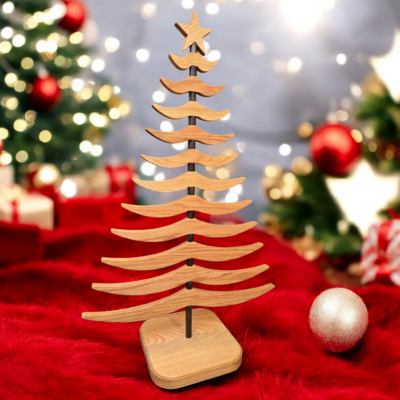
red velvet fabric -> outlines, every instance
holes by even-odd
[[[199,265],[228,269],[250,267],[266,263],[270,265],[270,270],[246,282],[213,288],[221,290],[230,290],[257,286],[272,281],[277,287],[264,296],[241,305],[214,309],[243,347],[243,364],[237,372],[176,391],[166,391],[155,386],[150,379],[138,334],[140,323],[112,324],[84,321],[80,316],[82,311],[107,310],[137,305],[155,299],[161,295],[131,297],[107,294],[91,290],[91,282],[121,282],[155,276],[156,272],[132,272],[100,264],[100,256],[139,256],[156,252],[175,246],[181,239],[159,244],[148,244],[131,241],[111,235],[108,228],[84,228],[40,233],[43,250],[40,259],[23,262],[17,258],[18,246],[11,248],[16,261],[0,268],[0,398],[24,400],[119,399],[257,399],[343,399],[384,400],[400,398],[398,379],[400,372],[400,288],[373,285],[357,290],[368,307],[370,322],[366,336],[354,350],[344,355],[331,354],[322,350],[309,329],[308,314],[312,302],[321,291],[329,287],[317,268],[264,232],[255,229],[227,240],[195,237],[201,243],[222,246],[233,246],[262,242],[264,247],[251,255],[230,262],[216,263],[196,261]],[[150,228],[170,221],[138,219],[123,226],[140,229]],[[1,253],[10,251],[2,247]]]

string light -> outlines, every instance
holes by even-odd
[[[354,128],[351,132],[351,134],[354,139],[357,143],[361,143],[363,139],[362,133],[359,131],[355,129]]]
[[[243,142],[238,142],[236,146],[238,150],[240,153],[244,153],[246,148],[246,144]]]
[[[113,89],[115,94],[117,94],[121,93],[121,90],[119,86],[114,86]]]
[[[26,40],[24,36],[20,34],[18,34],[14,36],[12,40],[12,44],[16,47],[22,47],[26,42]]]
[[[77,191],[77,186],[75,182],[74,182],[70,179],[64,179],[64,180],[60,188],[60,189],[62,193],[65,197],[70,198],[76,195]]]
[[[288,62],[287,67],[287,71],[289,74],[296,73],[300,71],[302,67],[302,61],[297,57],[292,57]]]
[[[360,86],[358,84],[352,83],[350,86],[350,90],[351,94],[355,97],[360,97],[362,94],[362,90]]]
[[[160,125],[160,130],[164,132],[171,132],[175,129],[170,121],[162,121]]]
[[[322,11],[320,5],[314,0],[286,0],[282,3],[281,10],[283,16],[290,25],[296,30],[305,32],[312,30],[319,21],[322,15]]]
[[[25,91],[27,86],[25,82],[20,80],[18,81],[17,82],[14,87],[14,90],[18,92],[23,92]]]
[[[154,178],[155,181],[161,181],[165,180],[165,174],[163,172],[159,172],[161,173],[156,174]]]
[[[115,52],[119,49],[120,45],[120,41],[116,38],[112,37],[108,37],[105,41],[104,45],[107,52],[111,53]]]
[[[279,150],[280,155],[284,156],[288,156],[291,152],[292,151],[291,146],[285,143],[284,143],[280,145]]]
[[[151,176],[154,174],[156,167],[156,166],[148,162],[144,162],[141,166],[140,169],[143,174],[147,176]]]
[[[216,61],[220,59],[221,57],[221,53],[217,50],[212,50],[206,57],[207,60],[210,61]]]
[[[40,53],[42,53],[46,51],[47,49],[47,43],[46,41],[42,39],[43,40],[39,40],[36,45],[36,50]]]
[[[34,66],[34,62],[32,58],[28,57],[26,57],[21,60],[21,66],[22,68],[27,70],[32,68]]]
[[[100,114],[96,112],[90,114],[89,119],[92,124],[93,125],[100,128],[101,127],[105,127],[107,124],[107,120],[105,116]]]
[[[21,132],[25,131],[27,129],[28,125],[27,121],[22,119],[18,119],[14,122],[13,126],[16,131]]]
[[[77,62],[80,67],[85,68],[89,66],[91,62],[91,57],[87,55],[83,55],[79,57],[78,58]]]
[[[238,194],[231,192],[230,192],[226,194],[225,198],[225,202],[228,203],[234,203],[238,201],[239,199],[239,198]]]
[[[209,15],[214,15],[218,13],[219,11],[219,5],[216,3],[212,2],[207,4],[205,9],[206,13],[211,14]]]
[[[150,54],[148,50],[143,48],[136,50],[136,58],[138,62],[143,63],[147,62],[149,58]]]
[[[238,195],[240,195],[243,191],[243,186],[240,184],[239,184],[235,186],[234,187],[229,189],[229,192],[236,193]]]
[[[164,102],[166,98],[166,94],[163,92],[159,90],[158,90],[154,92],[152,96],[153,101],[157,103],[162,103]]]
[[[12,156],[8,152],[4,151],[0,154],[0,165],[9,165],[12,161]]]
[[[73,79],[71,87],[74,92],[77,92],[83,89],[84,85],[84,81],[82,79],[78,78],[74,79]]]
[[[55,20],[62,18],[65,15],[66,11],[66,5],[62,3],[58,3],[54,5],[53,5],[48,12],[50,13],[51,17]]]
[[[83,38],[83,34],[80,32],[74,32],[69,36],[69,40],[71,44],[78,44],[82,42]]]
[[[173,148],[178,151],[183,150],[187,148],[187,142],[180,142],[182,143],[178,143],[172,144],[172,146]]]
[[[10,110],[14,110],[18,107],[18,103],[19,103],[17,98],[13,97],[7,99],[6,104],[5,103],[6,108]]]
[[[8,138],[9,134],[8,130],[5,128],[0,128],[0,140],[3,140]]]
[[[101,87],[98,92],[98,96],[101,101],[106,102],[112,97],[113,93],[113,88],[109,85],[105,85]]]
[[[91,155],[95,157],[98,157],[102,155],[103,153],[103,149],[101,145],[97,144],[96,144],[94,145],[93,145],[90,151]]]
[[[28,30],[35,29],[38,25],[38,24],[34,18],[30,15],[29,14],[24,17],[24,29]]]
[[[99,58],[93,61],[91,68],[93,71],[94,72],[100,72],[104,70],[105,66],[105,61]]]
[[[230,173],[228,169],[226,168],[219,168],[216,173],[217,178],[223,180],[228,179],[230,175]]]
[[[73,116],[73,122],[78,125],[83,125],[87,120],[87,118],[85,114],[81,113],[75,113]]]
[[[258,55],[260,55],[264,53],[265,51],[265,46],[262,42],[256,41],[257,42],[253,42],[250,47],[253,54]]]
[[[18,152],[17,151],[15,158],[17,162],[22,163],[26,162],[28,159],[28,153],[26,151],[22,150]]]
[[[303,138],[307,138],[311,136],[313,132],[313,126],[311,123],[307,122],[302,122],[304,123],[299,124],[297,128],[297,132],[299,136]]]
[[[336,56],[336,60],[339,65],[345,65],[347,61],[347,56],[345,54],[341,53]]]
[[[39,140],[44,143],[46,143],[50,141],[52,137],[52,136],[51,132],[47,130],[44,130],[40,132],[39,136]]]
[[[6,54],[9,53],[12,48],[12,46],[10,42],[8,41],[3,41],[1,42],[0,43],[0,53]]]
[[[10,39],[12,38],[14,34],[14,30],[10,27],[4,27],[1,31],[1,36],[5,39]]]
[[[220,119],[222,120],[220,121],[228,121],[230,119],[231,115],[231,113],[229,113]]]
[[[109,117],[114,120],[119,119],[121,115],[120,116],[120,111],[116,108],[111,108],[109,112]]]
[[[8,1],[3,4],[2,11],[6,14],[10,14],[14,11],[15,7],[13,3],[10,1]]]
[[[203,191],[203,198],[210,201],[214,200],[215,196],[215,192],[211,191]]]
[[[89,153],[92,148],[92,143],[90,141],[86,140],[85,140],[80,143],[79,148],[82,153]]]
[[[147,4],[144,4],[141,11],[141,15],[144,19],[153,18],[156,14],[157,7],[155,4],[149,3],[145,3]]]
[[[344,122],[348,120],[349,116],[348,112],[344,110],[338,110],[336,113],[336,117],[338,121]]]
[[[194,4],[194,0],[182,0],[181,4],[184,9],[189,9],[193,8],[195,3]]]
[[[131,111],[132,107],[132,105],[127,101],[123,101],[118,108],[120,113],[121,117],[125,117],[129,115]]]

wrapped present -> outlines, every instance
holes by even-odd
[[[0,165],[0,187],[11,187],[14,183],[14,169],[12,165]]]
[[[400,286],[400,219],[396,219],[372,225],[364,242],[362,247],[361,268],[361,282],[364,284],[375,282],[385,283],[390,282]]]
[[[106,226],[116,226],[122,222],[124,218],[124,213],[129,213],[121,207],[121,203],[127,203],[127,198],[125,193],[117,193],[104,196],[81,197],[65,198],[59,198],[57,205],[57,226],[63,228],[72,228],[97,225]]]
[[[49,198],[40,194],[27,192],[18,185],[16,185],[9,187],[4,187],[0,188],[0,220],[15,223],[32,224],[44,229],[53,229],[54,225],[54,202]]]
[[[104,169],[100,169],[91,171],[86,171],[81,174],[71,175],[65,176],[63,183],[61,186],[61,192],[67,197],[101,196],[117,193],[124,193],[127,195],[129,204],[134,202],[134,184],[133,180],[134,174],[134,170],[128,166],[124,165],[116,166],[117,167],[108,165]]]
[[[133,169],[126,165],[114,166],[108,165],[102,170],[93,171],[89,177],[91,192],[94,195],[101,195],[120,192],[125,192],[128,196],[133,198],[134,185],[133,181],[134,173]]]

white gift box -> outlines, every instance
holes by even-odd
[[[8,222],[12,222],[36,225],[43,229],[54,229],[54,204],[52,199],[39,194],[30,194],[23,191],[19,187],[16,191],[15,187],[9,190],[0,192],[0,220]]]
[[[14,183],[14,170],[13,166],[9,165],[0,165],[0,187],[10,187],[15,184]]]

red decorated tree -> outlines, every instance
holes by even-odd
[[[112,120],[126,115],[129,109],[129,104],[121,102],[117,95],[120,89],[111,86],[95,75],[104,68],[104,61],[92,56],[85,44],[84,28],[87,14],[84,4],[77,0],[54,1],[46,0],[14,0],[0,3],[0,23],[1,27],[0,54],[2,61],[0,65],[0,138],[4,143],[3,152],[11,153],[4,158],[18,166],[17,172],[25,173],[25,165],[33,161],[55,164],[65,172],[78,171],[95,165],[95,161],[102,152],[100,143]],[[85,70],[85,78],[81,78],[79,74]]]

